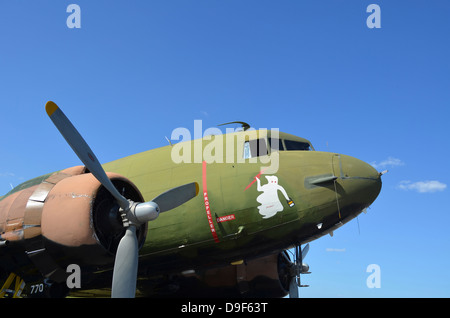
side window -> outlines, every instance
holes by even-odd
[[[260,156],[268,155],[266,140],[263,138],[255,140],[245,141],[244,146],[244,150],[243,155],[244,153],[244,159],[252,158]]]
[[[243,153],[244,159],[248,159],[251,158],[250,145],[249,141],[245,141],[244,145],[244,149]]]

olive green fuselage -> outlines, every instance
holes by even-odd
[[[191,157],[193,163],[174,163],[174,146],[163,147],[131,156],[103,165],[106,171],[116,172],[130,179],[140,190],[146,201],[169,189],[186,183],[198,182],[200,190],[199,195],[176,209],[163,213],[154,221],[149,223],[145,242],[140,251],[140,270],[154,273],[171,270],[182,270],[204,266],[223,265],[231,262],[260,256],[290,248],[296,244],[308,242],[329,233],[354,217],[373,202],[380,191],[381,183],[378,173],[370,165],[351,157],[332,153],[312,151],[277,151],[277,172],[268,168],[269,155],[239,161],[239,143],[232,161],[225,153],[222,162],[209,162]],[[203,140],[203,150],[209,141]],[[272,212],[264,214],[263,208]]]
[[[198,182],[199,194],[191,200],[172,210],[160,214],[156,220],[149,222],[139,254],[139,270],[141,277],[149,277],[157,275],[225,265],[235,262],[249,260],[276,253],[299,244],[309,242],[331,232],[353,218],[371,204],[379,194],[381,187],[380,174],[367,163],[349,156],[332,153],[315,151],[309,141],[299,137],[279,132],[275,136],[265,131],[250,131],[203,138],[151,150],[120,159],[103,165],[105,171],[117,173],[131,180],[147,202],[168,190],[187,183]],[[96,262],[96,257],[101,245],[72,247],[52,242],[45,237],[45,245],[61,264],[74,263],[87,266],[84,271],[111,270],[115,256],[106,252],[99,256],[103,261]],[[28,181],[12,190],[3,199],[15,192],[39,185],[52,174],[48,174]],[[8,270],[14,271],[16,267],[31,265],[24,257],[23,248],[19,240],[17,249],[11,252],[23,260],[15,267]],[[95,220],[89,225],[95,228]],[[81,260],[78,255],[85,255]],[[9,264],[4,257],[4,264]],[[17,245],[10,243],[11,248]],[[29,271],[24,269],[27,276]]]

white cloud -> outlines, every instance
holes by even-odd
[[[435,180],[427,181],[412,182],[408,180],[403,180],[405,181],[401,181],[397,187],[400,189],[410,191],[408,190],[415,191],[421,193],[432,193],[440,191],[444,191],[447,187],[447,185],[438,181]]]
[[[336,248],[326,248],[326,251],[329,252],[344,252],[347,250],[344,248],[340,248],[342,249]]]
[[[404,165],[404,162],[401,160],[397,158],[392,157],[388,157],[387,159],[379,163],[378,163],[375,161],[370,163],[373,167],[377,169],[381,169],[389,167],[402,166]]]
[[[15,175],[15,174],[10,172],[6,172],[2,173],[0,171],[0,177],[14,177]]]

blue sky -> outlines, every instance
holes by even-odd
[[[383,191],[367,213],[354,220],[336,231],[333,237],[328,236],[312,242],[307,259],[313,274],[303,277],[303,282],[312,286],[299,290],[303,297],[450,297],[450,292],[449,175],[448,125],[450,100],[450,26],[448,22],[450,3],[446,1],[348,1],[182,0],[161,1],[0,1],[0,193],[7,193],[11,187],[33,177],[80,163],[46,116],[44,106],[48,99],[58,103],[84,136],[103,163],[168,143],[165,139],[177,127],[193,128],[194,119],[202,119],[204,128],[234,120],[246,121],[258,128],[274,128],[310,139],[317,150],[338,152],[359,158],[389,172],[383,176]],[[81,9],[81,29],[71,29],[66,26],[67,5],[77,3]],[[368,29],[366,7],[372,3],[378,4],[381,11],[381,29]],[[368,289],[366,268],[372,263],[380,266],[381,288]]]

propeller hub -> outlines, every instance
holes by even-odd
[[[154,202],[150,201],[150,202],[139,203],[135,205],[134,206],[133,212],[132,212],[134,216],[139,223],[140,224],[146,223],[146,222],[155,220],[159,215],[160,211],[158,204]]]

